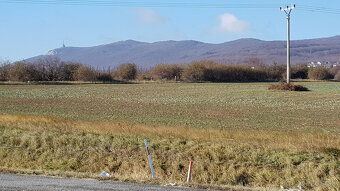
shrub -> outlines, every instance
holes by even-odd
[[[16,62],[11,66],[9,71],[8,72],[9,80],[13,81],[17,81],[26,82],[31,80],[35,80],[36,72],[33,66],[25,62]]]
[[[309,91],[308,88],[305,87],[301,85],[296,85],[284,83],[281,83],[276,85],[272,85],[267,89],[272,90],[282,90],[297,91]]]
[[[9,79],[9,72],[11,68],[11,66],[9,62],[7,63],[3,63],[0,67],[0,81],[8,81]]]
[[[31,64],[35,66],[35,67],[39,73],[40,76],[39,76],[37,80],[42,81],[57,81],[61,80],[61,75],[60,77],[61,69],[61,62],[59,58],[53,56],[49,56],[42,59],[37,60],[37,61]]]
[[[112,82],[113,80],[112,76],[108,73],[99,73],[96,78],[98,80],[96,81],[108,82]]]
[[[78,80],[79,81],[95,81],[96,77],[95,73],[91,68],[84,66],[80,66],[75,73],[74,79]]]
[[[240,82],[261,81],[267,81],[268,77],[266,67],[260,66],[252,67],[248,65],[226,65],[216,64],[212,62],[208,61],[201,61],[199,62],[195,62],[188,65],[184,68],[183,75],[184,78],[189,81],[200,81],[223,82]]]
[[[331,75],[333,75],[335,80],[340,80],[340,66],[335,66],[337,67],[333,67],[330,71]]]
[[[81,65],[82,64],[78,63],[66,62],[68,63],[62,62],[60,66],[59,73],[59,80],[64,81],[72,81],[77,80],[73,77],[75,77],[75,74],[77,71],[81,66]]]
[[[76,80],[89,81],[96,81],[96,73],[90,68],[83,65],[79,63],[67,62],[61,62],[58,58],[52,57],[45,57],[47,58],[40,59],[32,63],[22,61],[11,64],[7,62],[1,65],[0,66],[0,81],[9,81],[7,80],[16,81],[20,81],[24,82],[31,81],[72,81]],[[105,76],[105,73],[102,73],[102,76],[98,76],[100,80],[110,81],[112,80],[112,76]]]
[[[159,64],[153,68],[151,72],[154,79],[165,80],[174,80],[176,77],[176,80],[181,78],[182,69],[179,65],[175,64]]]
[[[323,67],[315,67],[317,68],[310,69],[308,73],[308,77],[309,79],[320,80],[324,80],[331,79],[332,77],[332,76],[328,69],[327,69]]]
[[[194,81],[192,82],[203,81],[207,81],[207,77],[209,80],[209,74],[208,67],[214,64],[212,61],[200,61],[196,62],[193,62],[185,66],[183,70],[183,78],[188,81]]]
[[[281,64],[274,63],[273,66],[270,66],[266,68],[267,76],[267,80],[270,81],[278,81],[285,80],[286,78],[286,65],[282,64]]]
[[[152,76],[151,72],[138,72],[137,79],[140,80],[152,80],[153,79]]]
[[[302,64],[298,65],[292,67],[291,76],[292,79],[307,79],[308,75],[308,70],[309,70],[307,66],[308,65]]]
[[[134,80],[136,77],[137,73],[136,64],[130,63],[126,63],[128,64],[124,64],[120,66],[119,66],[115,72],[115,76],[119,79],[122,80]]]
[[[340,69],[334,77],[335,80],[340,81]]]
[[[266,68],[261,66],[257,66],[253,67],[249,65],[238,65],[234,66],[227,66],[231,72],[229,75],[233,76],[233,79],[230,81],[239,82],[246,82],[263,81],[267,81],[268,79],[267,75]]]
[[[340,72],[340,66],[336,66],[334,67],[330,70],[330,73],[335,76],[338,72],[339,70]]]

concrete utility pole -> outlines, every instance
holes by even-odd
[[[288,6],[285,8],[280,7],[280,10],[285,12],[287,16],[287,82],[289,85],[291,76],[290,61],[290,15],[291,11],[295,8],[295,3],[294,5],[290,7]]]

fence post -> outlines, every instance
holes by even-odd
[[[152,163],[151,156],[149,151],[148,142],[147,144],[147,139],[145,139],[145,144],[148,156],[150,166],[152,174],[152,178],[155,179],[155,175]]]

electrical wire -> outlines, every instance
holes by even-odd
[[[242,4],[236,3],[238,4],[214,3],[199,3],[171,2],[151,2],[129,1],[104,1],[82,0],[84,1],[76,0],[61,1],[49,0],[38,0],[34,1],[30,0],[2,0],[0,3],[24,4],[36,4],[59,5],[80,5],[103,6],[107,6],[130,7],[179,7],[202,8],[257,8],[255,9],[264,8],[272,8],[277,7],[277,5],[271,4]]]
[[[124,1],[96,0],[0,0],[0,3],[13,4],[28,4],[51,5],[58,5],[81,6],[101,6],[124,7],[157,7],[174,8],[178,7],[185,8],[223,8],[246,9],[274,9],[278,8],[278,4],[260,3],[255,4],[241,3],[225,3],[193,2],[187,3],[189,2],[165,2],[131,1]],[[298,5],[298,9],[302,11],[323,13],[330,14],[340,14],[340,9],[333,8],[321,7],[306,5]]]

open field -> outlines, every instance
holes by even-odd
[[[200,84],[180,83],[150,84],[102,85],[98,84],[76,85],[50,85],[32,86],[28,85],[16,86],[5,85],[0,87],[0,114],[17,114],[41,116],[52,116],[65,119],[96,121],[127,121],[140,124],[190,127],[199,128],[208,128],[231,129],[229,128],[302,130],[311,131],[319,131],[326,130],[332,132],[340,133],[340,98],[340,84],[335,82],[302,83],[313,91],[307,92],[293,92],[267,91],[268,83],[213,84],[205,83]]]
[[[336,190],[340,185],[340,82],[300,82],[312,91],[306,92],[267,91],[269,83],[222,83],[218,84],[202,83],[101,84],[41,85],[0,85],[0,168],[4,171],[26,171],[24,169],[45,174],[73,174],[72,176],[94,176],[104,170],[114,175],[114,179],[144,182],[151,180],[143,140],[148,137],[157,177],[157,182],[185,182],[187,166],[190,160],[194,160],[193,184],[223,185],[276,188],[280,185],[295,187],[300,181],[305,189],[324,190]]]

